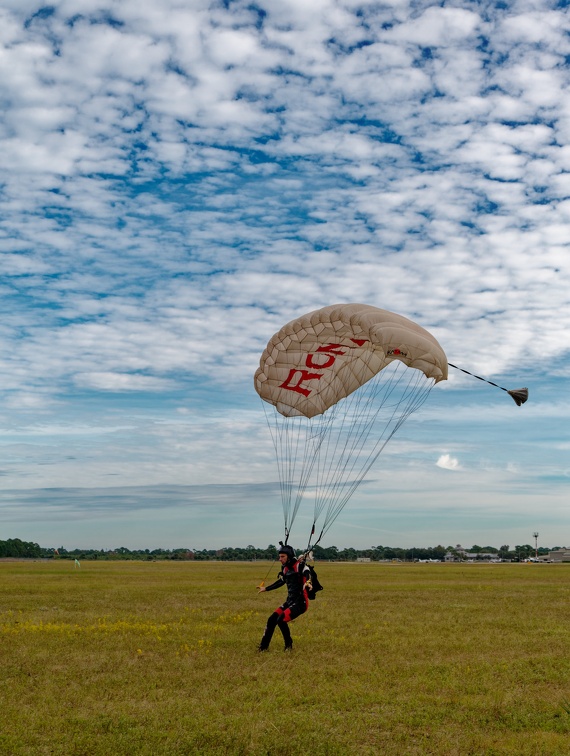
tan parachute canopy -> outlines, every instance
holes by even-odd
[[[313,311],[288,323],[270,340],[260,360],[260,366],[255,375],[255,389],[264,401],[274,405],[278,412],[287,417],[302,416],[310,418],[325,412],[340,400],[350,395],[396,359],[408,366],[421,371],[436,383],[447,378],[447,358],[437,340],[426,330],[409,319],[389,311],[362,304],[337,304]]]
[[[261,398],[276,454],[284,518],[286,543],[299,508],[309,498],[315,498],[310,540],[316,535],[313,545],[319,543],[389,441],[409,416],[423,404],[434,384],[447,378],[447,358],[437,340],[427,331],[406,318],[388,311],[362,304],[337,304],[311,312],[286,324],[268,343],[255,376],[255,387]]]

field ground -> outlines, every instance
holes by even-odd
[[[257,595],[255,587],[268,571],[269,563],[83,562],[79,569],[69,561],[0,563],[0,755],[112,756],[217,754],[262,756],[367,754],[568,756],[570,752],[570,565],[441,565],[317,564],[325,590],[293,626],[294,653],[285,655],[278,630],[269,654],[255,652],[267,616],[285,596],[283,591]]]

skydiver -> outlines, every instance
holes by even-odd
[[[280,628],[285,644],[285,651],[292,651],[293,643],[288,623],[307,611],[309,603],[308,591],[312,589],[310,570],[303,560],[297,559],[293,548],[280,542],[279,557],[282,567],[277,580],[267,587],[259,586],[258,592],[272,591],[286,584],[288,592],[286,601],[273,612],[268,619],[258,650],[267,652],[276,626]]]

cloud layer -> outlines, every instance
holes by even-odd
[[[0,252],[1,256],[0,413],[8,488],[55,486],[104,485],[112,474],[124,484],[256,482],[272,479],[269,455],[255,450],[257,420],[242,424],[243,413],[257,406],[251,379],[260,352],[272,333],[293,316],[333,302],[361,301],[403,313],[434,332],[452,361],[478,373],[514,381],[524,374],[547,391],[552,380],[569,376],[570,284],[570,121],[567,60],[570,53],[569,18],[562,6],[545,0],[521,0],[506,7],[459,2],[441,7],[428,3],[322,0],[280,3],[65,0],[46,5],[30,0],[8,0],[0,13],[0,95],[5,116],[0,127]],[[443,437],[426,457],[426,465],[457,468],[458,454]],[[455,374],[450,388],[467,391],[468,379]]]

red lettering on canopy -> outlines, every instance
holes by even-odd
[[[345,354],[345,351],[341,351],[341,345],[332,343],[333,344],[324,345],[317,348],[316,353],[327,353],[328,358],[324,363],[315,362],[314,355],[310,354],[307,355],[305,362],[306,367],[316,369],[325,369],[331,367],[334,363],[337,356],[341,356]]]
[[[325,362],[319,363],[314,361],[314,355],[308,354],[306,358],[305,363],[306,367],[316,369],[324,369],[332,366],[336,360],[336,356],[333,354],[326,355],[326,359]]]
[[[301,386],[301,382],[308,380],[317,380],[321,378],[322,374],[311,373],[308,371],[301,369],[291,368],[291,369],[287,378],[279,387],[298,392],[305,396],[309,396],[311,390]],[[300,376],[296,379],[296,383],[292,382],[297,373]]]
[[[339,344],[332,343],[330,344],[321,346],[317,348],[316,352],[322,352],[335,354],[340,356],[346,353],[343,351],[337,351],[344,347]]]
[[[305,360],[305,366],[312,369],[323,370],[331,367],[338,356],[342,356],[346,354],[346,349],[351,349],[352,347],[336,343],[331,343],[317,347],[314,354],[308,354]],[[278,387],[297,392],[307,397],[311,394],[311,390],[301,385],[304,381],[313,380],[319,380],[322,376],[322,374],[310,372],[301,368],[291,368],[287,379]],[[364,339],[354,339],[349,339],[358,346],[362,346],[368,341]],[[326,355],[325,361],[321,363],[314,360],[317,353]]]

